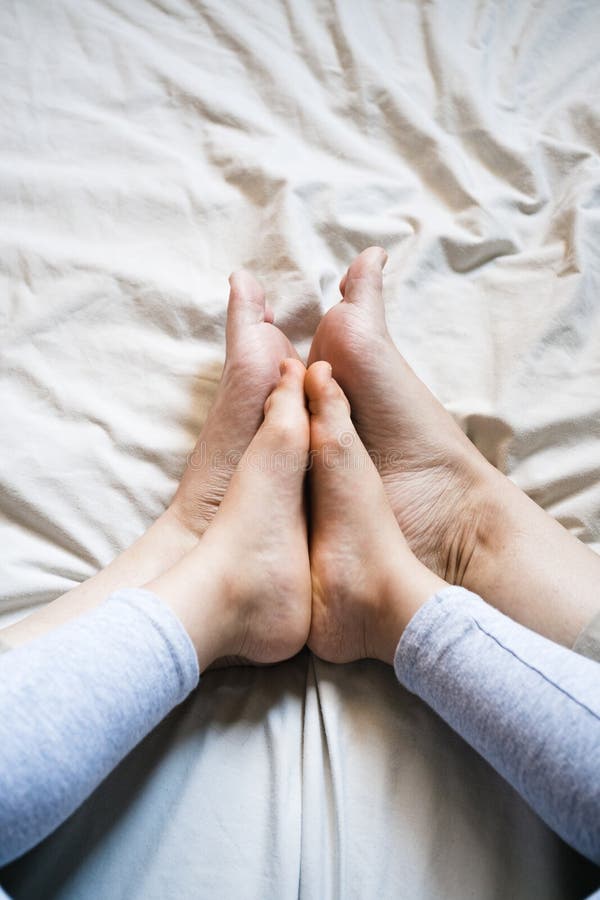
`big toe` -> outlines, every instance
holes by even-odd
[[[333,465],[341,458],[366,453],[356,432],[350,416],[350,407],[345,395],[331,374],[331,367],[327,362],[319,361],[311,365],[307,372],[305,380],[305,389],[309,402],[309,410],[311,414],[311,451],[323,457],[323,452],[330,460],[318,459],[317,464]]]
[[[243,270],[239,270],[232,273],[229,278],[230,290],[227,314],[227,327],[228,339],[234,339],[246,326],[266,321],[272,321],[273,317],[272,313],[265,301],[265,294],[263,288],[250,272]]]
[[[344,299],[348,302],[363,306],[377,307],[382,305],[383,269],[387,261],[387,254],[383,248],[374,246],[364,250],[354,259],[340,282],[340,290]]]
[[[277,445],[281,450],[294,449],[300,452],[308,451],[308,415],[305,404],[304,389],[305,367],[298,359],[288,358],[281,362],[281,380],[266,400],[264,409],[265,419],[253,443],[258,441]]]

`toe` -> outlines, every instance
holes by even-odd
[[[269,434],[278,441],[286,444],[303,445],[308,442],[308,416],[305,404],[304,385],[306,370],[303,364],[299,360],[292,358],[283,359],[280,367],[281,377],[277,387],[272,391],[265,404],[265,416],[264,425]]]
[[[327,361],[317,361],[310,366],[306,374],[304,386],[309,402],[309,410],[313,416],[332,417],[339,409],[339,415],[349,418],[350,413],[350,406],[342,390],[332,376],[332,367]]]
[[[318,479],[322,471],[329,472],[323,476],[329,483],[332,469],[346,468],[350,472],[370,470],[374,468],[371,460],[353,424],[350,413],[350,406],[341,388],[331,376],[331,368],[326,362],[317,362],[309,367],[305,380],[305,390],[309,399],[310,421],[310,444],[313,470]]]
[[[382,274],[387,258],[386,252],[381,247],[370,247],[363,251],[354,259],[340,283],[340,291],[347,302],[368,306],[382,306]]]
[[[361,453],[363,448],[350,417],[350,406],[341,388],[331,376],[331,367],[326,362],[317,362],[310,367],[305,378],[305,390],[309,399],[311,452],[315,455],[314,462],[317,468],[324,464],[326,468],[340,464],[343,460]]]
[[[280,381],[268,398],[267,403],[270,409],[282,408],[288,404],[304,407],[304,383],[306,371],[305,367],[299,359],[287,358],[280,363]]]
[[[240,329],[248,325],[259,323],[265,321],[266,315],[266,308],[264,291],[259,283],[252,274],[244,270],[240,270],[233,273],[229,276],[230,291],[227,315],[227,327],[228,337],[233,335]]]

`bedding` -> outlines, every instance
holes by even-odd
[[[374,242],[389,250],[385,286],[388,323],[399,348],[486,456],[591,548],[600,550],[600,10],[595,0],[468,0],[264,0],[61,0],[50,2],[0,4],[0,240],[2,464],[0,468],[1,624],[5,624],[89,577],[137,537],[167,504],[215,391],[223,358],[228,273],[242,265],[262,278],[279,324],[305,355],[321,314],[338,300],[337,282],[353,255]],[[392,670],[370,660],[338,669],[304,653],[275,669],[232,669],[206,674],[202,688],[146,739],[54,836],[0,874],[0,884],[15,898],[146,900],[200,896],[259,900],[404,897],[419,900],[583,897],[599,874],[556,838],[492,770],[415,697],[398,689]]]

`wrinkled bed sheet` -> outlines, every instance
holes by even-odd
[[[1,607],[4,623],[89,577],[140,534],[167,503],[214,392],[223,358],[227,274],[243,265],[262,277],[279,323],[305,354],[321,313],[337,301],[337,281],[354,253],[376,241],[390,250],[385,297],[390,328],[399,347],[484,453],[576,535],[598,550],[600,532],[600,6],[590,2],[444,2],[333,0],[190,2],[183,0],[33,0],[0,4],[0,286],[2,326],[1,397]],[[582,897],[595,878],[584,863],[555,838],[492,771],[415,698],[397,688],[391,670],[371,662],[335,668],[305,654],[275,669],[210,672],[197,694],[157,729],[55,835],[3,874],[5,886],[19,898],[141,900],[198,897],[258,900],[403,897],[411,900]]]

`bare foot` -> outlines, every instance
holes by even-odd
[[[279,364],[286,357],[299,357],[287,338],[273,323],[273,313],[266,304],[264,290],[249,272],[239,271],[230,276],[230,293],[227,316],[226,339],[227,345],[225,365],[218,391],[194,450],[189,456],[187,466],[169,510],[194,535],[199,536],[204,532],[219,506],[236,466],[261,422],[265,400],[279,381]]]
[[[467,438],[449,414],[414,373],[394,345],[386,327],[382,294],[382,269],[387,258],[382,248],[374,247],[364,251],[354,260],[340,284],[343,300],[327,313],[316,331],[309,357],[309,363],[322,359],[331,362],[334,376],[348,397],[357,429],[377,465],[395,516],[412,550],[425,565],[449,582],[468,585],[470,565],[488,518],[486,506],[490,483],[499,475]]]
[[[391,663],[403,629],[417,609],[446,583],[420,563],[411,551],[399,528],[378,472],[352,424],[349,406],[340,388],[332,378],[330,364],[318,361],[309,368],[304,387],[309,398],[311,441],[311,533],[312,617],[309,646],[315,654],[328,661],[339,663],[369,657]]]
[[[224,658],[263,664],[275,663],[293,656],[305,645],[310,625],[311,590],[303,491],[309,444],[309,423],[304,397],[304,365],[295,359],[288,359],[282,365],[283,372],[280,383],[266,401],[264,421],[242,457],[214,520],[197,546],[179,563],[147,586],[175,608],[197,647],[201,669]]]

